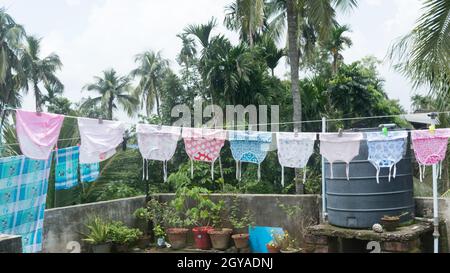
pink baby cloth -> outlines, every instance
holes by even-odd
[[[183,128],[182,136],[184,140],[186,152],[191,160],[191,175],[193,178],[193,161],[200,161],[212,163],[211,169],[212,173],[212,177],[214,180],[214,162],[219,158],[221,149],[224,145],[227,135],[226,131],[222,130],[209,129],[195,128]]]
[[[360,142],[363,138],[363,133],[344,133],[340,137],[338,133],[321,133],[320,136],[320,153],[329,161],[330,167],[330,178],[333,179],[334,178],[333,171],[333,163],[337,161],[342,161],[346,163],[346,172],[347,180],[349,180],[349,164],[359,153],[360,146]]]
[[[177,145],[181,135],[181,127],[163,126],[143,124],[138,124],[136,128],[138,145],[143,158],[149,160],[163,161],[164,177],[164,181],[167,181],[167,162],[173,157],[177,147]]]
[[[81,141],[80,150],[80,164],[88,164],[97,163],[108,159],[116,153],[116,147],[122,143],[125,130],[125,126],[122,122],[112,121],[103,121],[100,123],[97,119],[78,118],[78,123]]]
[[[450,135],[450,129],[437,129],[433,131],[427,130],[420,130],[412,131],[411,138],[412,136],[412,143],[416,159],[419,164],[420,175],[420,179],[422,182],[425,172],[425,166],[429,166],[431,165],[438,164],[439,172],[440,176],[442,168],[441,163],[445,158],[448,142]]]
[[[16,110],[16,131],[21,151],[27,157],[36,160],[47,160],[51,154],[52,150],[57,143],[62,125],[65,116],[47,113],[38,113],[20,110]]]

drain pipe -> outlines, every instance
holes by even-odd
[[[322,215],[324,224],[326,222],[328,218],[326,196],[326,190],[325,171],[325,161],[324,156],[321,157],[322,169]],[[322,120],[322,131],[324,134],[327,130],[327,121],[326,117],[323,117]]]
[[[432,165],[433,183],[433,220],[434,230],[433,234],[434,240],[434,253],[439,253],[439,236],[440,238],[439,229],[439,214],[438,193],[438,185],[437,181],[438,179],[438,175],[437,164]],[[432,125],[435,126],[436,122],[437,113],[430,113],[429,115],[431,119]]]

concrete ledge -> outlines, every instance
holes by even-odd
[[[0,253],[22,253],[22,238],[21,236],[11,235],[0,234]]]

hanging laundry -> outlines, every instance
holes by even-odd
[[[258,164],[258,181],[261,177],[261,164],[265,159],[270,148],[270,145],[272,141],[272,133],[266,132],[242,131],[233,131],[229,133],[229,139],[232,153],[233,157],[236,161],[237,172],[236,173],[236,177],[240,182],[241,178],[241,163],[244,162]]]
[[[368,159],[376,169],[376,179],[379,184],[379,175],[382,168],[389,168],[389,173],[388,180],[390,183],[392,168],[393,170],[392,176],[395,180],[396,174],[396,164],[402,159],[406,152],[406,140],[409,134],[405,131],[389,131],[387,136],[382,132],[370,132],[366,133],[368,148]]]
[[[341,135],[337,133],[321,133],[320,136],[320,152],[328,161],[330,165],[330,179],[334,179],[333,170],[333,163],[338,161],[342,161],[346,163],[346,175],[348,181],[349,179],[349,164],[359,153],[360,146],[360,142],[363,138],[363,133],[344,133]]]
[[[79,156],[79,146],[74,146],[76,147],[71,147],[62,149],[58,149],[56,152],[55,180],[55,186],[56,190],[65,190],[70,189],[78,185],[78,178]]]
[[[57,142],[64,119],[64,116],[60,115],[45,113],[38,113],[20,110],[16,110],[16,132],[21,151],[27,158],[38,160],[47,160]]]
[[[23,252],[28,253],[40,252],[42,249],[42,240],[44,216],[48,184],[48,180],[51,164],[52,156],[47,160],[35,160],[27,158],[24,156],[15,156],[17,157],[0,158],[0,234],[21,235]]]
[[[435,129],[434,131],[426,130],[420,130],[412,131],[411,138],[412,136],[412,144],[417,162],[419,163],[420,177],[420,181],[424,181],[423,180],[425,173],[425,167],[437,164],[439,172],[439,177],[441,177],[442,169],[442,162],[445,158],[448,142],[450,135],[450,129]]]
[[[142,124],[138,124],[136,128],[138,144],[140,152],[145,160],[154,160],[163,162],[164,177],[164,181],[167,182],[167,162],[174,156],[177,146],[179,140],[181,135],[181,127],[163,126]],[[148,179],[148,177],[144,177],[144,179]]]
[[[183,128],[182,136],[184,140],[186,152],[191,160],[191,177],[193,177],[193,161],[199,161],[211,163],[211,172],[212,178],[214,181],[214,165],[215,161],[219,158],[221,149],[224,145],[227,135],[226,131],[222,130],[211,129],[195,128]]]
[[[313,133],[277,133],[278,156],[280,164],[282,167],[282,178],[281,182],[284,187],[284,167],[303,169],[303,178],[304,184],[306,181],[306,166],[310,158],[314,151],[314,143],[317,138],[317,134]]]
[[[78,123],[81,141],[80,152],[80,164],[86,164],[97,163],[108,159],[116,153],[116,148],[122,143],[125,130],[125,126],[122,122],[110,121],[99,121],[94,119],[78,118]]]
[[[97,180],[100,174],[100,164],[98,163],[93,163],[89,164],[80,164],[80,173],[81,179],[80,179],[82,183],[89,183],[93,182]]]

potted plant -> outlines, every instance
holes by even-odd
[[[187,241],[187,234],[190,229],[184,228],[190,224],[189,219],[182,219],[179,213],[175,208],[170,206],[166,206],[165,208],[164,221],[164,225],[167,227],[165,232],[169,241],[171,249],[181,249],[186,247]]]
[[[386,231],[394,231],[399,227],[400,223],[401,217],[405,216],[409,214],[409,212],[406,212],[398,216],[386,216],[386,215],[381,218],[381,223],[382,225]]]
[[[281,247],[280,252],[283,253],[298,253],[302,250],[301,249],[297,247],[296,241],[290,237],[289,233],[286,231],[284,231],[284,235],[281,239]]]
[[[284,234],[280,233],[275,233],[277,232],[272,231],[272,241],[271,241],[267,244],[266,245],[267,248],[269,253],[280,253],[280,251],[282,248],[284,241]]]
[[[156,243],[159,248],[164,248],[166,245],[165,239],[166,235],[166,233],[163,228],[159,225],[156,225],[153,229],[154,234],[156,239]]]
[[[113,243],[117,252],[124,253],[128,252],[130,247],[131,246],[135,245],[138,240],[143,234],[139,229],[129,228],[121,222],[112,222],[110,229],[110,236]]]
[[[145,249],[149,246],[151,241],[151,237],[149,233],[148,232],[148,224],[151,219],[151,215],[149,209],[147,208],[138,208],[133,214],[134,216],[137,220],[137,225],[139,229],[143,232],[143,234],[139,239],[137,244],[139,248],[144,249]]]
[[[212,248],[218,250],[224,250],[228,249],[229,245],[230,237],[233,231],[232,229],[228,228],[223,228],[222,214],[224,210],[224,202],[220,201],[214,205],[211,209],[211,217],[213,224],[214,229],[208,231],[208,235],[209,235],[211,240]]]
[[[194,236],[195,248],[205,250],[211,249],[211,241],[207,231],[214,229],[211,225],[212,214],[216,204],[210,200],[209,196],[210,192],[206,189],[201,187],[194,187],[190,188],[186,187],[181,187],[177,190],[175,199],[170,203],[180,212],[185,212],[186,219],[189,219],[195,227],[192,229]],[[188,203],[195,204],[192,207],[188,207]]]
[[[110,225],[99,217],[96,216],[87,223],[86,226],[90,233],[83,235],[86,237],[82,240],[91,245],[92,253],[110,253],[111,251],[110,230]]]
[[[237,249],[244,249],[249,247],[249,240],[248,227],[255,225],[254,220],[254,216],[249,209],[240,217],[239,214],[240,210],[239,209],[239,205],[236,198],[231,207],[229,216],[229,220],[234,229],[233,232],[232,238]]]

